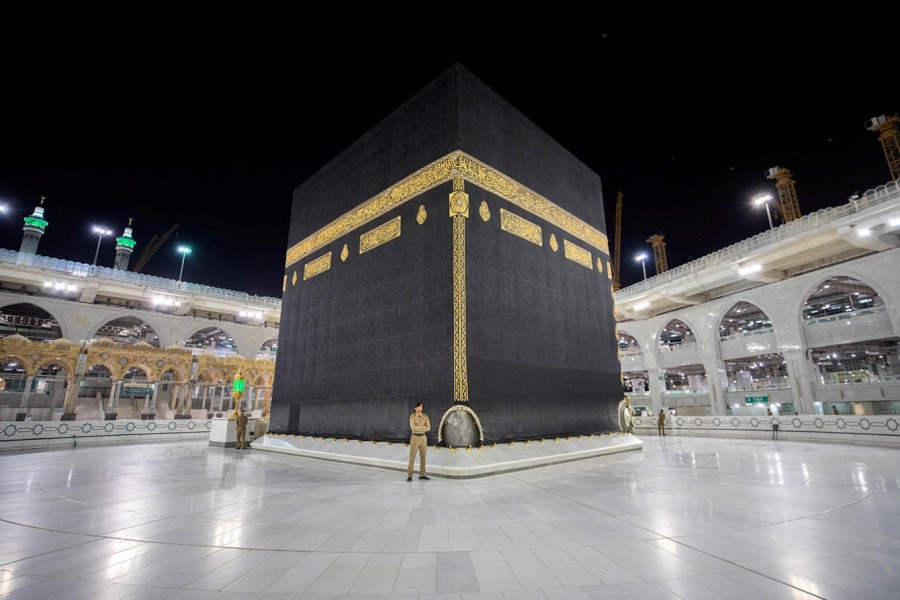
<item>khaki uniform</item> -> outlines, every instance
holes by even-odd
[[[236,448],[241,449],[246,448],[245,440],[246,430],[248,423],[248,417],[244,412],[238,415],[236,422]]]
[[[423,413],[421,414],[413,413],[410,417],[410,428],[412,432],[410,440],[410,449],[408,467],[408,477],[412,477],[415,457],[417,450],[419,454],[420,472],[419,470],[420,477],[426,475],[426,462],[427,438],[425,434],[430,430],[430,422],[428,416]]]
[[[665,431],[666,417],[665,413],[661,410],[658,416],[658,435],[666,435]]]

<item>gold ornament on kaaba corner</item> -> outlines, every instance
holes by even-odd
[[[349,251],[348,246],[347,244],[344,244],[340,256],[342,262],[345,262],[349,255]]]
[[[486,222],[490,219],[491,214],[488,206],[486,201],[482,201],[479,209],[479,213],[483,221]]]
[[[416,220],[419,225],[423,225],[426,220],[428,215],[424,205],[420,205],[416,216]]]
[[[468,194],[462,191],[455,191],[450,194],[450,217],[460,215],[468,218],[468,211],[469,199]]]
[[[555,234],[551,234],[549,242],[551,248],[555,253],[558,249],[558,243]]]

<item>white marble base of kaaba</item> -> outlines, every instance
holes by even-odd
[[[470,478],[486,476],[624,452],[642,450],[643,444],[635,435],[608,434],[544,440],[511,443],[499,443],[472,449],[461,448],[452,450],[444,447],[429,446],[426,461],[428,475],[450,478]],[[401,471],[407,471],[409,446],[402,443],[373,442],[364,441],[269,434],[253,442],[252,449]],[[415,471],[418,475],[418,457],[415,464]]]

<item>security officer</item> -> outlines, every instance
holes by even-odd
[[[246,447],[245,440],[246,430],[248,423],[248,416],[246,411],[241,411],[236,420],[236,445],[237,449],[245,449]]]
[[[658,416],[658,434],[662,436],[666,435],[665,431],[666,417],[665,413],[663,409],[661,409]]]
[[[426,434],[430,429],[430,422],[428,416],[422,412],[423,406],[421,402],[415,404],[415,411],[410,417],[409,421],[412,434],[410,440],[410,446],[407,482],[412,481],[415,456],[416,452],[419,452],[419,461],[420,465],[419,480],[427,480],[431,479],[426,475],[426,459],[427,441]]]

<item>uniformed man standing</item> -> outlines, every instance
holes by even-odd
[[[419,476],[419,480],[427,480],[431,479],[426,475],[426,459],[427,441],[426,434],[430,429],[430,422],[428,416],[423,413],[423,404],[420,402],[415,405],[415,411],[410,417],[409,421],[412,434],[410,440],[410,446],[407,481],[412,481],[415,456],[418,450],[420,467]]]
[[[245,440],[246,430],[248,423],[248,416],[246,411],[241,411],[236,420],[236,445],[237,449],[245,449],[246,447]]]
[[[662,436],[666,435],[665,431],[666,417],[665,413],[663,409],[661,409],[658,416],[658,434]]]

